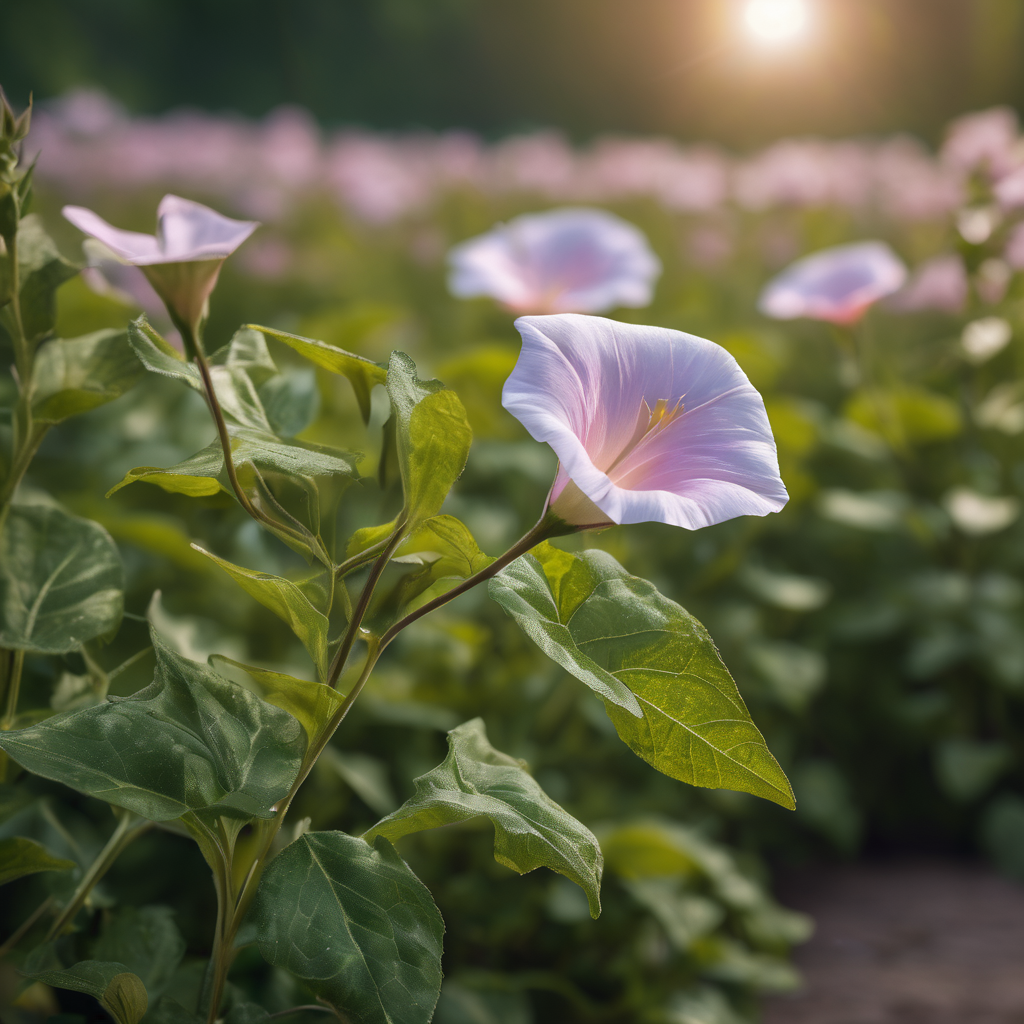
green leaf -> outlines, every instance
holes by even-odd
[[[97,407],[118,398],[137,383],[144,371],[127,340],[126,331],[104,330],[69,340],[53,340],[43,345],[37,353],[33,373],[33,416],[39,422],[54,423]]]
[[[222,569],[247,593],[286,622],[304,646],[312,659],[321,679],[327,679],[327,650],[329,622],[327,616],[313,606],[301,589],[293,582],[280,577],[235,565],[210,553],[197,545],[192,545],[195,549],[209,558]]]
[[[0,647],[54,654],[73,652],[84,642],[117,630],[123,614],[123,571],[118,550],[108,533],[98,524],[72,515],[57,507],[41,504],[11,505],[0,533]]]
[[[47,871],[65,871],[76,867],[76,862],[54,856],[41,844],[33,840],[20,836],[0,839],[0,885],[30,874]]]
[[[227,664],[246,673],[259,685],[263,698],[266,702],[287,712],[299,721],[311,743],[318,739],[327,725],[344,702],[344,695],[323,683],[300,679],[278,672],[247,665],[215,653],[210,660],[216,664]]]
[[[148,996],[142,980],[121,963],[86,960],[67,968],[45,970],[26,974],[34,980],[50,986],[79,992],[95,997],[111,1015],[117,1024],[139,1024],[148,1007]]]
[[[548,797],[526,770],[524,763],[493,748],[487,738],[483,719],[477,718],[448,732],[449,752],[443,764],[415,780],[415,794],[404,805],[371,828],[363,837],[369,842],[381,835],[393,842],[407,834],[459,822],[481,815],[489,818],[495,827],[494,857],[500,863],[522,874],[545,866],[573,880],[586,892],[592,918],[600,916],[600,883],[604,863],[598,841],[588,829]]]
[[[628,574],[610,555],[594,549],[576,557],[545,544],[513,563],[490,582],[489,592],[546,654],[598,693],[619,735],[639,756],[667,775],[698,786],[733,789],[758,795],[789,808],[795,807],[791,786],[754,724],[734,682],[703,626],[680,606],[661,595],[650,583]]]
[[[150,905],[139,908],[127,906],[119,908],[105,921],[101,934],[92,951],[97,959],[120,962],[141,979],[150,997],[156,1000],[167,989],[186,950],[186,944],[174,921],[174,911],[167,907]]]
[[[173,651],[152,631],[157,664],[152,684],[132,696],[73,712],[56,715],[31,727],[0,734],[0,747],[25,769],[156,821],[171,820],[191,811],[210,817],[220,815],[243,818],[272,817],[271,806],[287,794],[296,776],[306,744],[301,725],[289,714],[268,704],[243,687],[225,679],[206,666],[187,660]]]
[[[370,414],[370,394],[374,386],[385,382],[387,371],[382,365],[344,350],[328,343],[263,326],[247,325],[252,330],[285,343],[315,364],[349,379],[357,399],[364,422],[368,422]]]
[[[463,407],[457,396],[437,380],[420,381],[416,375],[415,364],[407,355],[396,351],[391,357],[386,382],[397,430],[398,461],[405,497],[405,524],[412,528],[438,513],[447,495],[465,467],[472,438],[472,433]]]
[[[317,476],[356,477],[355,465],[362,455],[292,440],[284,441],[266,432],[236,427],[232,432],[232,452],[235,466],[251,462],[262,473],[277,473],[311,483]],[[140,480],[159,485],[166,491],[197,496],[206,496],[222,492],[233,494],[224,469],[223,453],[219,441],[214,441],[209,446],[183,462],[169,468],[143,466],[132,469],[108,492],[108,496],[131,483]]]
[[[304,979],[313,992],[344,1013],[353,1024],[429,1024],[440,992],[443,922],[428,891],[384,838],[378,838],[373,846],[340,832],[306,833],[282,851],[266,868],[252,910],[260,951],[271,965],[283,968]]]
[[[200,393],[204,391],[200,370],[180,352],[168,343],[149,323],[144,314],[129,324],[128,331],[129,342],[140,362],[152,372],[181,381]]]
[[[60,285],[78,274],[78,268],[63,257],[45,231],[39,218],[33,214],[21,219],[18,230],[18,255],[22,320],[25,335],[31,342],[39,340],[52,331],[56,320],[56,292]]]

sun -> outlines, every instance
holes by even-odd
[[[774,43],[787,41],[801,35],[807,26],[808,14],[805,0],[749,0],[745,10],[745,19],[750,30],[762,41]]]

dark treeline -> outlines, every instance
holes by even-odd
[[[540,126],[557,126],[579,140],[603,131],[667,133],[684,139],[706,138],[745,148],[785,134],[845,135],[910,130],[933,140],[952,115],[1000,102],[1024,107],[1024,65],[1018,58],[1024,38],[1024,5],[1014,0],[811,0],[816,28],[804,42],[783,52],[758,49],[741,29],[742,0],[368,0],[146,0],[8,0],[0,34],[0,69],[11,98],[21,103],[30,90],[43,99],[78,85],[98,86],[112,93],[134,112],[158,112],[182,105],[260,115],[280,103],[302,103],[325,124],[353,123],[378,128],[467,126],[492,136]]]

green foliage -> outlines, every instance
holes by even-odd
[[[407,834],[463,821],[482,815],[490,819],[495,828],[494,856],[498,862],[522,874],[545,866],[570,878],[586,892],[592,917],[600,916],[600,885],[604,859],[594,834],[548,797],[526,770],[524,763],[497,751],[488,741],[483,720],[477,718],[448,732],[449,753],[443,764],[415,780],[416,792],[412,798],[369,830],[363,838],[370,843],[379,835],[393,842]]]
[[[319,997],[345,1013],[356,1024],[429,1024],[440,991],[443,923],[429,893],[385,838],[378,838],[372,847],[360,839],[337,832],[303,834],[271,863],[264,875],[253,909],[261,953],[270,963],[288,969],[304,980]]]
[[[119,397],[136,384],[142,375],[143,369],[128,343],[126,331],[104,330],[69,340],[53,340],[42,346],[36,356],[33,380],[33,413],[38,421],[51,424],[88,411]]]
[[[315,364],[333,373],[344,376],[351,382],[364,422],[368,422],[370,415],[370,394],[375,385],[385,383],[387,371],[384,367],[365,358],[345,351],[328,343],[257,325],[248,325],[250,329],[285,343]]]
[[[0,748],[28,770],[156,821],[170,821],[192,812],[209,821],[221,816],[240,818],[271,817],[271,806],[286,794],[297,773],[306,740],[296,719],[205,667],[175,654],[154,631],[152,637],[157,663],[152,683],[134,696],[55,716],[34,726],[0,734]]]
[[[417,377],[414,362],[402,353],[394,352],[388,368],[386,383],[396,427],[398,462],[405,496],[404,523],[411,530],[438,513],[450,490],[465,468],[472,436],[464,408],[456,395],[437,380],[422,381]]]
[[[31,971],[26,972],[31,979],[54,987],[74,990],[95,997],[104,1009],[108,1011],[117,1024],[139,1024],[148,1009],[148,999],[146,989],[140,978],[120,963],[89,960],[77,963],[68,968]]]
[[[545,544],[501,572],[490,584],[490,594],[547,654],[600,695],[620,737],[640,756],[665,774],[699,786],[734,789],[758,795],[790,808],[795,806],[790,784],[753,723],[735,684],[706,631],[687,611],[657,592],[649,583],[625,572],[611,556],[595,550],[576,557]]]
[[[250,595],[285,621],[307,650],[314,663],[321,681],[327,677],[327,648],[329,621],[324,612],[314,607],[304,592],[294,582],[270,574],[242,568],[197,547],[200,552],[208,557],[223,570]]]
[[[28,215],[20,221],[17,238],[22,324],[26,338],[31,344],[40,341],[53,329],[56,321],[56,289],[78,273],[78,268],[65,259],[44,229],[41,220],[35,215]],[[12,329],[8,323],[8,333]]]
[[[58,654],[76,650],[84,643],[117,630],[123,614],[123,570],[117,548],[104,528],[49,504],[18,504],[10,507],[0,529],[0,608],[4,609],[0,629],[0,646],[27,651]]]
[[[0,886],[30,874],[47,871],[66,871],[75,867],[75,862],[54,856],[42,844],[19,835],[0,839]]]

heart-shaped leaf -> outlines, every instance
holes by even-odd
[[[117,630],[123,614],[123,570],[118,550],[108,533],[100,525],[48,504],[17,504],[10,507],[0,533],[0,647],[60,655],[77,649],[85,642]]]
[[[209,818],[220,815],[238,818],[272,817],[272,805],[287,794],[297,774],[307,742],[300,723],[289,714],[265,702],[245,688],[216,674],[210,667],[189,660],[172,651],[155,631],[151,631],[157,662],[153,683],[133,696],[52,717],[28,728],[0,733],[0,747],[25,769],[156,821],[171,820],[191,811]]]
[[[682,607],[661,595],[651,584],[627,573],[610,555],[595,549],[576,556],[543,543],[499,573],[489,584],[489,592],[546,654],[598,693],[621,738],[642,758],[669,776],[698,786],[733,789],[758,795],[790,809],[795,806],[791,785],[756,728],[733,680],[705,628]]]
[[[69,340],[53,340],[43,345],[37,353],[33,370],[33,416],[40,423],[54,423],[90,410],[118,398],[137,383],[145,371],[128,343],[126,331],[104,330]]]
[[[267,867],[251,911],[261,952],[270,964],[296,973],[320,997],[342,1012],[354,1024],[429,1024],[440,992],[443,921],[428,891],[385,839],[379,837],[373,846],[340,832],[305,833],[281,852]]]
[[[523,763],[495,749],[488,740],[482,718],[473,719],[448,733],[449,752],[443,764],[415,780],[415,795],[363,835],[368,842],[381,835],[393,842],[409,833],[435,828],[483,815],[492,821],[495,832],[494,855],[497,861],[522,874],[545,866],[570,878],[586,892],[593,918],[600,916],[600,884],[604,861],[596,837],[582,824],[549,798],[526,770]]]

